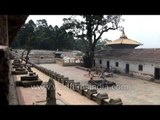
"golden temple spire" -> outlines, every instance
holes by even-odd
[[[124,27],[121,27],[123,28],[119,30],[123,33],[122,34],[120,38],[124,38],[127,39],[127,35],[126,37],[124,30]]]

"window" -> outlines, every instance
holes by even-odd
[[[115,66],[118,67],[119,65],[118,61],[117,63],[116,61]]]
[[[99,60],[99,64],[102,64],[102,60]]]
[[[138,71],[143,71],[143,65],[139,65],[138,69],[140,70]]]

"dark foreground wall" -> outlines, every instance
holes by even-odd
[[[9,59],[8,48],[3,46],[0,46],[0,105],[8,105],[9,103],[8,97],[9,93]]]

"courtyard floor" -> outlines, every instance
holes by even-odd
[[[83,96],[69,88],[56,81],[55,80],[56,92],[56,101],[57,105],[97,105],[97,103],[91,100],[90,100],[84,96]],[[45,105],[46,103],[46,88],[42,85],[43,86],[35,87],[30,87],[26,88],[22,87],[16,87],[17,94],[18,100],[19,105]],[[32,68],[33,72],[35,72],[43,82],[48,82],[49,78],[48,76],[38,70],[34,68]],[[26,75],[13,75],[14,82],[16,81],[20,81],[20,77]]]
[[[108,77],[107,80],[115,82],[117,85],[115,88],[111,87],[98,89],[98,92],[103,93],[107,93],[110,98],[121,98],[123,102],[124,105],[159,105],[160,103],[160,84],[143,80],[135,78],[131,78],[131,77],[114,74],[113,77]],[[38,64],[41,66],[54,71],[65,76],[65,77],[69,77],[69,79],[71,79],[84,85],[88,85],[88,83],[89,77],[87,77],[88,73],[87,71],[81,70],[77,68],[73,67],[64,67],[60,65],[56,64]],[[58,90],[58,87],[57,88]]]

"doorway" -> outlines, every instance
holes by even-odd
[[[107,69],[111,68],[110,67],[110,63],[111,62],[107,61]]]
[[[128,75],[129,71],[129,64],[126,64],[126,72]]]
[[[154,77],[156,79],[160,80],[160,68],[155,68]]]

